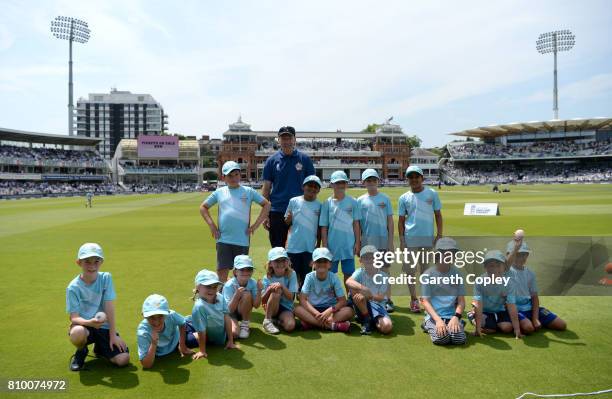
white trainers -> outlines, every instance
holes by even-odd
[[[245,339],[249,337],[250,331],[249,325],[249,321],[245,320],[240,321],[239,329],[240,327],[239,336],[237,336],[241,339]]]
[[[274,324],[271,319],[264,319],[263,322],[263,326],[265,331],[270,334],[278,334],[280,331]]]

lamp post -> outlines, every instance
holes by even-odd
[[[74,108],[73,101],[72,54],[72,45],[73,41],[84,44],[89,40],[90,34],[90,30],[87,23],[84,21],[70,17],[59,16],[51,21],[51,31],[54,36],[59,39],[68,40],[69,44],[69,74],[68,95],[69,99],[68,108],[68,132],[70,136],[74,136]]]
[[[542,54],[553,53],[554,55],[554,78],[553,103],[554,119],[559,119],[558,110],[558,100],[557,77],[557,52],[568,51],[573,48],[575,41],[575,35],[570,30],[564,29],[566,30],[558,30],[540,34],[536,43],[536,48],[538,52]]]

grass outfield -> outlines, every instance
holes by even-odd
[[[271,336],[263,333],[261,308],[254,313],[250,338],[242,342],[239,352],[208,347],[209,358],[195,361],[173,354],[157,361],[152,371],[143,371],[138,362],[135,332],[144,298],[155,291],[167,297],[173,310],[189,315],[194,274],[203,267],[215,270],[214,242],[198,211],[202,193],[95,197],[93,210],[84,208],[84,198],[0,201],[0,268],[2,279],[0,302],[5,310],[0,327],[0,378],[68,378],[70,397],[151,397],[155,396],[198,397],[268,397],[272,395],[347,397],[468,397],[513,398],[524,392],[553,393],[584,392],[612,388],[612,297],[544,297],[541,302],[568,321],[569,331],[539,333],[518,341],[508,336],[470,337],[466,347],[434,347],[419,327],[423,315],[407,314],[408,297],[394,297],[400,309],[392,315],[395,332],[390,336],[361,337],[355,324],[350,335],[313,331]],[[489,187],[457,187],[440,190],[446,235],[508,235],[519,226],[530,235],[612,235],[612,185],[536,185],[511,187],[512,193],[492,194]],[[68,317],[65,312],[65,286],[80,271],[73,262],[79,245],[87,241],[101,243],[107,259],[100,270],[112,272],[117,293],[117,327],[130,348],[132,365],[125,369],[116,369],[104,361],[88,358],[88,371],[69,373],[68,360],[74,350],[67,338]],[[501,217],[463,217],[463,204],[467,202],[500,202]],[[256,232],[251,250],[260,278],[269,244],[264,229]],[[386,189],[395,206],[403,189]],[[43,397],[34,393],[19,393],[15,397]],[[360,195],[364,190],[351,190],[351,195]],[[324,190],[319,197],[326,198],[330,191]]]

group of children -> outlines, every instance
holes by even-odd
[[[170,309],[166,297],[156,294],[146,297],[142,309],[143,318],[137,329],[138,356],[144,368],[152,367],[156,357],[178,350],[181,356],[190,355],[195,359],[207,357],[206,344],[221,345],[228,349],[237,348],[235,340],[249,338],[251,312],[262,304],[265,311],[263,327],[270,334],[295,330],[297,316],[303,330],[315,328],[348,333],[353,316],[361,323],[361,333],[367,335],[376,330],[383,334],[392,333],[393,324],[389,315],[393,310],[390,287],[387,281],[389,264],[381,268],[374,267],[374,253],[393,249],[393,210],[388,196],[378,191],[379,176],[374,169],[367,169],[361,177],[368,192],[357,199],[347,195],[348,178],[342,170],[331,174],[332,196],[321,204],[316,198],[323,184],[317,176],[308,176],[303,183],[304,195],[290,199],[285,216],[290,231],[285,248],[276,247],[269,250],[263,280],[254,280],[253,275],[255,267],[249,255],[250,236],[266,219],[271,203],[253,189],[240,185],[240,165],[231,161],[223,164],[222,171],[226,186],[219,188],[202,203],[200,211],[217,243],[217,271],[201,270],[195,277],[192,315],[185,317]],[[529,250],[522,238],[510,241],[506,256],[499,251],[489,251],[484,258],[485,275],[511,275],[512,284],[506,287],[476,286],[469,319],[475,324],[475,336],[496,331],[514,332],[517,338],[543,327],[565,330],[565,322],[548,310],[539,306],[535,276],[525,265]],[[111,274],[98,271],[105,257],[99,244],[87,243],[79,249],[77,263],[83,271],[67,287],[67,311],[70,315],[69,339],[77,349],[71,360],[70,369],[77,372],[83,368],[89,344],[94,344],[94,353],[121,367],[129,363],[129,350],[116,330],[114,308],[115,295]],[[459,251],[455,240],[442,236],[441,204],[437,192],[423,186],[423,174],[419,167],[411,166],[406,172],[412,190],[400,197],[398,228],[401,248],[431,248],[444,253]],[[423,286],[420,301],[412,284],[410,310],[418,313],[422,304],[426,313],[422,327],[430,336],[434,344],[462,344],[467,341],[462,316],[465,307],[464,284]],[[422,272],[430,275],[447,276],[458,274],[459,270],[451,263],[441,262]],[[263,207],[255,223],[250,224],[250,208],[253,201]],[[210,216],[209,208],[219,204],[218,227]],[[343,272],[344,285],[336,274],[340,266]],[[359,256],[360,268],[355,270],[354,255]],[[228,274],[233,268],[233,277],[228,280]],[[105,314],[102,322],[98,312]],[[434,218],[437,233],[434,237]]]

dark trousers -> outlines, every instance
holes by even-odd
[[[284,213],[278,212],[270,212],[269,215],[270,226],[269,233],[269,240],[272,247],[285,247],[288,234],[289,226],[285,223],[284,218]]]

